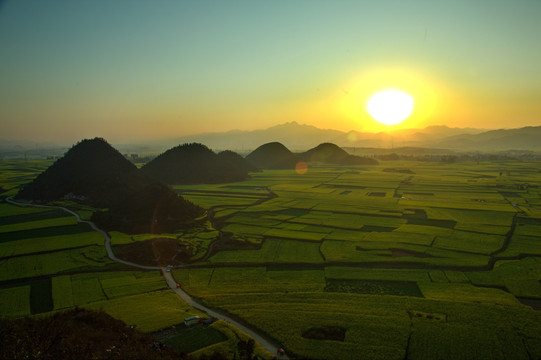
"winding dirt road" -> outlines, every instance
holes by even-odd
[[[176,282],[171,273],[166,271],[166,268],[162,268],[162,273],[169,287],[183,300],[189,305],[205,313],[210,316],[227,322],[242,331],[246,333],[263,346],[268,351],[276,356],[280,359],[288,359],[287,355],[278,356],[278,352],[280,348],[251,329],[243,325],[229,317],[204,306],[196,301],[188,294],[180,288],[176,288]]]
[[[42,205],[33,204],[28,202],[18,202],[6,197],[5,201],[13,205],[34,207],[41,208],[45,208],[60,209],[74,216],[79,223],[86,223],[94,230],[100,233],[105,239],[104,243],[108,257],[113,261],[141,269],[148,270],[160,270],[168,286],[184,301],[189,305],[205,313],[211,317],[225,321],[250,336],[268,351],[279,359],[290,359],[285,355],[278,355],[280,348],[267,339],[260,335],[254,330],[243,325],[231,318],[223,314],[217,312],[195,301],[190,295],[180,288],[176,288],[176,282],[171,272],[168,272],[165,267],[140,265],[135,263],[120,259],[115,256],[111,246],[111,238],[105,231],[99,228],[91,221],[81,219],[77,213],[67,208],[58,206]]]

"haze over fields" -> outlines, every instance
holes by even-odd
[[[122,0],[95,2],[81,2],[20,0],[0,2],[0,47],[3,55],[0,71],[0,104],[1,138],[7,141],[53,142],[68,146],[84,138],[102,137],[114,144],[176,138],[201,133],[264,129],[293,121],[326,129],[372,133],[440,126],[488,129],[515,128],[540,125],[541,101],[541,47],[537,46],[541,33],[541,3],[537,1],[457,1],[441,3],[417,0],[408,2],[392,1],[370,2],[353,1],[227,2],[169,2],[160,4]],[[413,98],[413,113],[401,123],[390,126],[378,122],[364,109],[369,97],[381,90],[390,88],[405,92]]]
[[[381,150],[396,151],[398,147],[405,151],[439,153],[471,152],[480,151],[485,152],[518,151],[541,152],[541,126],[512,129],[487,130],[468,128],[451,128],[444,126],[434,126],[421,129],[406,129],[393,132],[368,133],[356,131],[345,132],[331,129],[321,129],[311,125],[290,122],[273,126],[266,129],[247,131],[235,130],[224,132],[205,133],[168,139],[128,142],[114,145],[125,154],[155,156],[180,144],[201,143],[216,151],[231,150],[246,155],[260,146],[272,142],[280,142],[294,152],[303,152],[320,144],[329,142],[353,151],[362,149],[366,155],[379,154]],[[0,158],[20,158],[24,156],[37,157],[62,155],[70,144],[58,144],[38,142],[8,141],[0,139]]]

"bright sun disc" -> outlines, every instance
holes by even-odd
[[[398,90],[391,89],[382,91],[381,91],[371,96],[367,103],[366,108],[369,114],[377,121],[383,124],[390,125],[394,125],[399,123],[409,117],[413,110],[414,104],[414,100],[410,95]]]

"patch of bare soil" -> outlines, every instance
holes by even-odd
[[[327,340],[344,341],[345,337],[346,329],[339,327],[320,327],[316,328],[312,328],[306,331],[302,335],[302,337],[311,339],[322,340]]]
[[[533,309],[539,311],[541,311],[541,300],[537,299],[525,298],[516,298],[523,304],[529,306]]]
[[[114,251],[117,257],[120,259],[143,265],[154,266],[180,265],[187,262],[193,254],[193,249],[176,239],[166,238],[155,238],[149,240],[114,246]]]

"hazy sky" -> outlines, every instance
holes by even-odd
[[[368,96],[381,89],[396,88],[408,93],[415,98],[415,110],[411,117],[395,127],[423,127],[431,125],[447,125],[452,127],[509,128],[541,124],[541,0],[476,1],[360,1],[273,0],[261,1],[178,1],[96,0],[92,1],[14,0],[0,2],[0,139],[48,140],[72,143],[84,137],[101,136],[114,142],[157,138],[235,129],[251,130],[291,121],[340,130],[377,131],[386,130],[366,113],[365,106]]]

